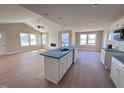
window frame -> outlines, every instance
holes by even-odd
[[[87,43],[88,46],[96,46],[96,40],[97,36],[96,33],[91,33],[86,36],[88,36]],[[89,36],[90,35],[95,35],[95,38],[94,39],[90,39]],[[95,43],[89,43],[89,40],[95,40]]]
[[[79,42],[81,46],[83,46],[87,45],[87,34],[80,34],[80,42]],[[81,35],[85,35],[86,37],[86,39],[82,39],[86,41],[86,43],[85,44],[81,44]]]
[[[65,47],[63,46],[69,46],[70,44],[70,33],[68,32],[64,32],[62,33],[61,34],[61,39],[62,43],[61,41],[61,46]],[[63,38],[65,34],[68,35],[68,41],[67,42],[63,41]]]
[[[95,33],[81,33],[79,39],[79,45],[82,46],[96,46],[96,44],[97,34]],[[84,39],[85,43],[86,44],[81,44],[81,35],[85,35],[86,37],[86,39]],[[88,36],[93,35],[91,34],[95,35],[95,38],[94,39],[90,39],[90,37]],[[89,43],[90,40],[93,41],[91,40],[95,40],[95,43]]]
[[[30,46],[36,46],[37,44],[37,35],[35,34],[30,34],[30,42]],[[31,35],[34,35],[35,37],[35,39],[32,39],[31,40]],[[35,41],[35,44],[33,44],[31,43],[32,41],[33,40]]]
[[[28,33],[22,33],[24,32],[20,33],[20,42],[21,47],[25,47],[30,46],[30,37]],[[26,39],[25,38],[25,41],[21,35],[27,35],[28,39]],[[26,41],[27,41],[27,46],[26,44],[22,44]]]

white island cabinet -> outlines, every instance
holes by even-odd
[[[50,57],[44,56],[45,72],[45,78],[54,83],[57,84],[61,79],[69,68],[73,62],[73,51],[70,51],[70,52],[59,59]]]

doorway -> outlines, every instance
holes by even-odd
[[[0,56],[5,55],[6,55],[6,48],[5,37],[5,33],[0,31]]]

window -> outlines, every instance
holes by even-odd
[[[20,33],[21,46],[29,46],[29,34],[25,33]]]
[[[80,45],[86,45],[87,43],[87,34],[81,34],[80,37]]]
[[[37,45],[37,39],[35,34],[30,34],[30,45]]]
[[[42,34],[42,44],[45,45],[47,44],[47,34]]]
[[[88,34],[88,45],[96,45],[96,34]]]
[[[2,34],[0,32],[0,39],[2,39]]]
[[[96,45],[96,34],[80,34],[80,45]]]
[[[69,46],[69,33],[62,33],[62,45],[60,46]]]

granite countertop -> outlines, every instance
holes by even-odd
[[[124,56],[116,56],[114,55],[113,57],[120,61],[120,62],[124,64]]]
[[[105,50],[107,52],[115,52],[124,53],[124,51],[121,51],[117,49],[113,49],[103,48],[103,50]]]
[[[45,52],[39,54],[45,56],[59,59],[70,52],[76,48],[75,46],[69,46],[64,48],[68,48],[70,50],[66,51],[60,51],[60,48],[55,49],[53,50],[49,50]]]

